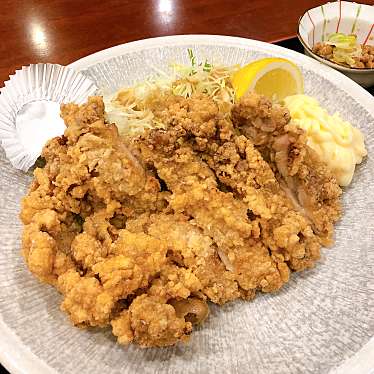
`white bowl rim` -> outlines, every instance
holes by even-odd
[[[339,81],[339,88],[344,90],[350,96],[354,96],[367,111],[374,117],[373,97],[364,89],[356,83],[341,73],[324,65],[309,57],[297,52],[272,44],[251,39],[220,35],[196,34],[176,35],[144,39],[111,47],[82,58],[67,66],[79,71],[104,60],[127,53],[147,49],[158,48],[162,46],[173,46],[190,44],[201,45],[219,45],[235,47],[251,47],[269,53],[273,53],[294,59],[297,63],[312,69],[318,69],[318,74],[331,81]],[[5,323],[0,313],[0,363],[13,374],[57,374],[56,370],[37,357]],[[331,370],[329,374],[371,374],[374,366],[374,335],[359,351],[345,361],[337,368]]]
[[[330,2],[306,9],[303,14],[299,17],[298,21],[298,25],[297,36],[299,40],[305,49],[319,61],[339,70],[351,73],[366,74],[374,73],[374,68],[363,68],[347,67],[331,61],[316,54],[313,51],[303,39],[300,33],[300,26],[301,20],[307,12],[318,8],[322,5],[331,4],[338,2],[338,1],[334,2]],[[353,2],[350,1],[338,0],[342,3],[355,3],[365,7],[374,6],[374,5],[370,5],[366,4]]]

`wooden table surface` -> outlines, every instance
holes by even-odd
[[[197,33],[239,36],[271,42],[287,39],[296,35],[297,21],[300,15],[307,9],[324,3],[327,0],[166,0],[14,0],[0,0],[0,88],[11,73],[23,65],[39,62],[48,62],[66,64],[92,53],[112,46],[139,39],[164,35]],[[374,4],[374,0],[367,0],[366,3]]]

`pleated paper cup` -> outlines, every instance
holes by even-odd
[[[48,140],[56,136],[62,135],[65,129],[64,123],[60,116],[60,104],[72,102],[78,104],[85,102],[89,96],[96,94],[97,88],[93,82],[82,74],[70,68],[55,64],[33,64],[16,71],[0,90],[0,142],[5,151],[7,157],[15,168],[27,171],[35,162],[41,153],[43,147]]]

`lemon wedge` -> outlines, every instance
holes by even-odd
[[[271,99],[283,100],[287,96],[298,94],[302,94],[304,85],[302,73],[296,64],[286,59],[280,58],[264,58],[246,65],[233,74],[232,81],[232,85],[236,92],[236,98],[238,99],[248,92],[253,91],[266,96]]]

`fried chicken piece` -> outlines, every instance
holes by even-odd
[[[111,314],[115,308],[115,302],[126,297],[139,289],[146,289],[154,276],[161,271],[161,277],[155,280],[149,292],[159,298],[161,293],[168,289],[168,293],[164,295],[164,300],[177,297],[188,297],[191,290],[200,288],[200,282],[189,270],[164,266],[166,259],[166,246],[163,241],[141,233],[133,233],[120,229],[118,238],[111,246],[109,257],[95,263],[92,267],[92,273],[99,275],[99,280],[91,276],[82,278],[76,273],[67,273],[59,278],[60,289],[66,296],[62,306],[63,310],[69,313],[74,324],[81,325],[105,325],[111,318]],[[152,330],[142,331],[141,344],[163,346],[171,339],[175,343],[177,339],[174,335],[167,339],[167,330],[159,339],[153,334]],[[88,296],[87,302],[81,291],[90,286],[93,294]],[[112,320],[113,326],[118,326],[123,323],[119,318]],[[126,334],[128,342],[132,334],[129,329]],[[185,283],[183,288],[179,286],[181,279]],[[125,339],[123,337],[118,340],[123,344]],[[138,323],[134,316],[134,325]],[[155,327],[155,321],[151,325]],[[129,307],[132,308],[133,301]],[[181,323],[184,319],[179,319]],[[119,330],[114,329],[114,333]],[[136,332],[137,327],[133,327]]]
[[[161,347],[173,345],[179,341],[187,341],[192,330],[192,322],[186,322],[183,317],[178,317],[173,306],[167,303],[161,298],[157,296],[151,296],[144,294],[136,298],[131,304],[129,309],[130,319],[130,323],[133,333],[134,341],[142,347]],[[114,335],[118,330],[118,328],[113,331]],[[126,316],[123,322],[126,325]]]
[[[196,219],[195,215],[203,215],[205,211],[210,209],[216,225],[206,229],[210,236],[214,236],[219,245],[231,242],[240,244],[243,238],[251,237],[253,227],[247,219],[247,210],[245,204],[235,198],[229,193],[225,193],[218,190],[215,176],[212,170],[188,147],[173,149],[177,138],[172,130],[168,132],[153,130],[145,139],[143,143],[139,141],[144,159],[155,167],[159,176],[173,193],[168,201],[176,213],[189,213],[184,206],[189,205],[193,206],[196,211],[192,216]],[[193,194],[195,202],[189,199]],[[164,152],[169,148],[173,150],[170,152]]]
[[[117,337],[118,344],[127,345],[132,342],[134,338],[134,334],[131,325],[131,319],[129,311],[126,309],[121,312],[119,316],[111,320],[112,330],[113,335]]]
[[[193,272],[192,269],[188,269],[169,264],[161,268],[160,277],[154,280],[148,292],[149,295],[159,296],[165,298],[166,300],[175,299],[187,299],[191,294],[196,293],[202,289],[202,285],[199,280]]]
[[[266,292],[278,289],[289,278],[282,269],[281,273],[276,262],[271,258],[268,251],[258,239],[258,227],[253,227],[247,217],[247,208],[245,203],[235,199],[231,193],[225,193],[218,190],[214,174],[205,162],[200,159],[190,147],[182,147],[174,151],[176,133],[172,129],[168,131],[152,130],[143,141],[139,141],[143,157],[155,167],[159,176],[164,180],[168,187],[173,193],[170,199],[170,206],[177,212],[184,213],[193,217],[197,225],[202,228],[204,234],[212,237],[218,247],[218,253],[228,270],[233,271],[240,287],[248,292],[252,292],[258,288]]]
[[[280,187],[270,167],[262,158],[251,142],[245,136],[233,136],[232,141],[224,142],[209,159],[208,163],[215,172],[220,181],[233,189],[248,206],[253,221],[257,221],[261,229],[261,238],[266,246],[270,249],[273,257],[287,263],[293,270],[301,270],[313,266],[320,256],[320,245],[318,239],[314,234],[308,221],[298,212],[294,208],[284,192]]]
[[[46,209],[51,209],[57,208],[57,201],[51,196],[52,186],[51,182],[45,169],[37,168],[34,171],[34,179],[32,182],[27,195],[22,199],[21,204],[21,208],[20,217],[24,225],[30,224],[34,215],[40,211]]]
[[[90,235],[86,232],[84,232],[77,235],[72,242],[71,247],[72,256],[79,265],[84,269],[89,269],[93,266],[98,262],[102,261],[107,256],[108,252],[104,246],[94,236]]]
[[[295,210],[285,193],[280,187],[270,167],[262,158],[260,154],[246,137],[236,135],[232,124],[228,118],[223,118],[218,115],[218,107],[214,102],[206,97],[199,96],[186,99],[173,97],[166,101],[162,110],[160,103],[156,112],[176,135],[178,144],[190,146],[206,161],[224,187],[225,185],[238,197],[247,204],[252,220],[252,225],[258,225],[261,232],[261,238],[266,246],[271,250],[274,259],[287,262],[293,270],[301,270],[307,267],[311,267],[319,257],[320,246],[310,227],[309,222]]]
[[[332,174],[311,148],[307,146],[304,131],[291,124],[288,110],[284,107],[273,105],[265,97],[252,93],[241,99],[239,103],[235,104],[232,109],[232,120],[235,127],[255,144],[263,156],[271,165],[280,183],[295,203],[295,207],[311,221],[314,231],[320,238],[322,243],[327,245],[332,243],[333,225],[339,218],[341,214],[340,196],[341,190]]]
[[[45,209],[34,214],[29,224],[25,226],[22,238],[22,253],[30,271],[42,281],[51,284],[55,284],[59,275],[74,267],[74,265],[69,256],[59,250],[57,243],[52,234],[56,235],[59,231],[60,227],[60,223],[57,214],[53,210]]]
[[[156,214],[152,215],[144,215],[136,219],[128,221],[126,226],[130,231],[139,232],[145,232],[154,237],[162,240],[168,244],[167,258],[170,262],[191,270],[193,275],[196,276],[201,285],[200,291],[215,303],[222,304],[237,298],[247,298],[248,294],[241,289],[238,284],[233,273],[228,271],[218,256],[216,245],[209,236],[203,234],[202,230],[192,221],[189,221],[189,217],[182,214]],[[185,297],[190,296],[184,286],[185,283],[176,284],[177,289],[182,289]],[[161,287],[166,287],[164,283]],[[183,293],[179,293],[180,298]]]
[[[247,294],[239,286],[232,271],[228,271],[218,256],[216,245],[209,236],[203,234],[202,230],[193,221],[189,221],[185,215],[169,214],[159,214],[150,217],[147,229],[148,234],[163,240],[168,243],[168,252],[167,256],[170,261],[191,270],[192,274],[197,278],[200,283],[200,291],[209,298],[212,302],[220,304],[239,298],[246,298]],[[185,298],[190,296],[185,290]],[[177,287],[184,289],[183,285]]]
[[[188,133],[194,135],[194,149],[198,146],[201,150],[205,149],[209,138],[214,137],[216,133],[217,123],[219,112],[218,106],[207,95],[197,95],[187,99],[180,96],[169,95],[161,99],[157,100],[150,103],[150,107],[158,120],[177,133],[179,140]]]
[[[26,236],[33,234],[33,238],[29,246],[25,243],[23,252],[29,268],[31,272],[44,282],[53,284],[57,277],[53,273],[53,269],[55,260],[56,252],[56,246],[55,242],[51,236],[38,230],[34,234],[28,230],[26,232]]]
[[[43,211],[46,212],[48,211],[56,217],[58,228],[54,227],[53,232],[46,231],[50,233],[55,242],[56,247],[60,253],[61,252],[69,256],[70,254],[70,247],[75,235],[81,231],[81,225],[76,219],[76,215],[70,211],[66,211],[61,200],[53,194],[53,186],[45,169],[36,168],[34,172],[35,178],[31,186],[28,194],[22,200],[20,217],[25,226],[24,238],[28,236],[26,228],[31,222],[40,220],[38,218],[34,219],[34,216]],[[69,200],[69,196],[65,201]]]
[[[140,163],[130,152],[120,139],[116,126],[104,124],[104,109],[102,99],[98,97],[91,97],[86,105],[80,106],[73,104],[62,105],[61,112],[67,127],[64,135],[68,149],[67,155],[77,162],[69,164],[69,170],[61,170],[56,179],[55,184],[67,190],[73,183],[79,187],[84,181],[89,191],[93,191],[96,196],[106,202],[112,200],[122,201],[129,196],[134,196],[142,190],[146,182],[146,177],[144,169]]]
[[[117,298],[125,298],[139,288],[146,288],[153,277],[160,272],[163,266],[166,262],[166,255],[167,247],[165,243],[144,233],[132,233],[126,230],[120,230],[119,237],[113,244],[111,248],[111,253],[113,256],[108,257],[102,261],[95,264],[92,268],[93,272],[98,275],[105,290],[109,292]]]
[[[136,299],[129,309],[124,310],[115,318],[111,322],[113,335],[117,336],[119,344],[127,345],[135,339],[142,347],[157,346],[166,346],[174,344],[179,340],[188,341],[192,328],[192,324],[196,324],[200,323],[206,319],[209,313],[207,305],[205,301],[198,298],[193,298],[178,300],[172,300],[169,304],[165,304],[162,299],[156,296],[152,296],[142,295]],[[157,311],[159,314],[159,319],[154,318]],[[148,307],[151,311],[146,311]]]
[[[145,170],[141,164],[124,145],[119,136],[115,125],[108,125],[104,123],[102,98],[94,97],[89,99],[88,103],[79,107],[74,104],[62,106],[62,114],[67,126],[64,137],[51,139],[44,148],[42,156],[46,159],[46,166],[42,169],[35,169],[35,179],[28,195],[23,201],[21,216],[25,224],[29,222],[33,213],[42,208],[48,208],[62,213],[67,211],[85,216],[90,215],[95,208],[114,200],[123,203],[123,213],[130,217],[149,210],[163,209],[166,205],[165,194],[160,191],[160,186],[155,176]]]
[[[57,285],[64,298],[61,309],[68,313],[72,322],[76,325],[81,327],[90,326],[104,326],[109,324],[116,299],[110,292],[106,291],[97,278],[90,276],[81,277],[79,273],[74,270],[71,270],[59,276]]]
[[[174,344],[180,339],[185,340],[192,329],[192,325],[185,318],[187,314],[200,316],[202,309],[201,305],[206,305],[202,300],[199,304],[195,299],[189,310],[187,305],[181,307],[179,300],[184,299],[189,303],[191,293],[198,293],[202,286],[198,278],[193,274],[192,270],[177,266],[165,261],[167,257],[163,257],[162,261],[164,265],[156,269],[161,274],[152,281],[146,295],[139,296],[132,301],[128,310],[122,311],[120,315],[111,322],[113,327],[113,334],[118,336],[118,343],[127,344],[135,338],[136,342],[142,346],[164,346]],[[141,275],[143,283],[135,285],[145,290],[151,277],[147,277],[147,273],[152,266],[150,262],[157,263],[155,248],[158,243],[167,243],[161,234],[162,240],[154,238],[143,233],[130,233],[123,229],[123,246],[128,246],[131,241],[130,237],[136,240],[141,257],[136,263],[139,268],[137,272],[135,267],[132,275]],[[110,275],[109,278],[115,280],[119,277]],[[159,314],[156,320],[157,313],[154,317],[151,316],[157,310]],[[167,304],[169,301],[174,303],[175,307]],[[119,248],[116,252],[122,253],[123,249]],[[206,306],[204,316],[206,317],[208,310]],[[153,250],[151,245],[147,245],[147,241],[153,244]],[[127,293],[122,293],[120,297],[124,297]],[[191,312],[183,314],[182,310]],[[168,248],[173,246],[168,242]],[[146,253],[146,250],[150,251],[151,255]],[[139,323],[139,317],[144,322]],[[110,288],[112,295],[114,289]],[[150,326],[144,326],[147,322]],[[177,310],[181,313],[178,316]],[[145,247],[142,251],[140,247]],[[162,254],[165,256],[166,250]],[[179,326],[179,331],[175,330]],[[118,256],[112,258],[118,259]],[[101,265],[97,264],[95,268]],[[200,309],[195,306],[199,305]]]

